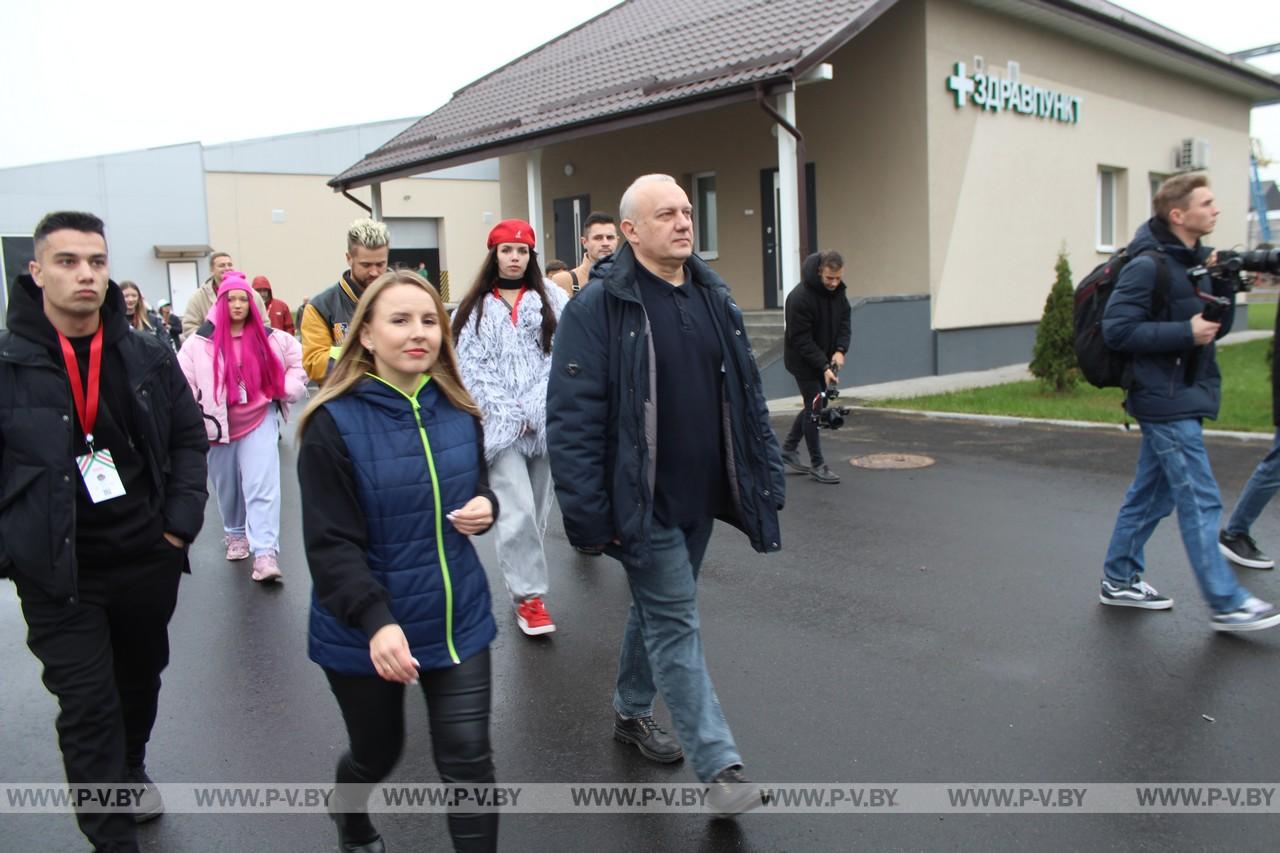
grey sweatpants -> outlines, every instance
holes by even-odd
[[[506,448],[489,465],[489,483],[499,502],[499,515],[495,525],[497,558],[508,590],[515,602],[546,595],[548,587],[548,573],[544,547],[544,535],[553,493],[553,486],[548,455],[528,458],[513,448]]]

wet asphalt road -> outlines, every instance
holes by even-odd
[[[1171,520],[1162,525],[1148,547],[1149,581],[1178,602],[1170,613],[1100,607],[1096,589],[1107,538],[1136,457],[1138,436],[1115,432],[949,422],[880,413],[859,414],[849,428],[824,436],[827,457],[845,478],[834,488],[791,475],[780,556],[757,556],[738,532],[719,525],[704,564],[701,594],[704,637],[716,687],[752,778],[776,782],[992,782],[1016,784],[1150,781],[1272,783],[1280,777],[1280,740],[1275,734],[1280,628],[1240,638],[1213,634]],[[326,782],[345,740],[341,720],[320,670],[305,657],[308,576],[302,554],[293,450],[284,443],[283,587],[263,589],[249,581],[247,564],[225,563],[213,503],[170,627],[172,654],[147,763],[156,781]],[[1274,817],[1221,815],[755,815],[730,823],[683,815],[507,815],[502,821],[502,850],[730,851],[895,850],[1275,850],[1278,824]],[[500,781],[693,782],[687,766],[656,767],[610,739],[610,688],[628,595],[619,565],[574,554],[554,516],[547,533],[553,585],[546,600],[560,630],[550,639],[525,639],[502,604],[494,653],[493,739]],[[56,705],[40,684],[10,583],[0,586],[0,783],[63,779],[53,728]],[[158,851],[324,851],[336,849],[330,823],[321,816],[169,815],[141,829],[144,849]],[[0,818],[0,851],[85,849],[70,815]],[[392,850],[448,849],[442,815],[383,815],[376,818]],[[1211,455],[1229,508],[1266,444],[1212,440]],[[421,701],[408,702],[409,746],[392,780],[435,782]],[[853,455],[892,451],[930,454],[938,464],[914,471],[867,471],[844,464]],[[1260,541],[1280,549],[1280,504],[1270,508],[1254,530]],[[1280,577],[1240,570],[1256,595],[1280,598]],[[498,602],[505,602],[489,536],[477,540]]]

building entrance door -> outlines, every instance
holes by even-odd
[[[580,241],[581,224],[590,213],[590,195],[582,195],[553,200],[555,247],[555,254],[543,258],[543,266],[553,257],[566,263],[570,267],[576,267],[581,261],[583,252]]]
[[[777,168],[761,169],[761,204],[763,304],[766,309],[783,308],[783,290],[797,283],[782,281],[782,248],[780,244],[780,198],[779,175]],[[811,252],[817,250],[816,191],[816,168],[813,162],[806,164],[805,174],[808,222],[808,244]]]

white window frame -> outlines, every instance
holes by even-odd
[[[1118,209],[1117,200],[1121,170],[1111,167],[1098,166],[1096,183],[1096,214],[1095,245],[1098,252],[1112,253],[1116,250],[1117,234],[1119,227],[1117,216]],[[1109,235],[1103,233],[1104,215],[1104,176],[1110,176],[1110,215],[1111,231]]]
[[[1148,173],[1149,205],[1151,209],[1151,213],[1154,217],[1154,197],[1159,186],[1171,176],[1164,174],[1153,172]]]
[[[718,189],[713,191],[713,201],[710,207],[710,216],[701,206],[702,193],[700,187],[701,181],[706,178],[716,179],[716,173],[711,171],[692,174],[692,197],[694,224],[694,251],[705,260],[714,260],[718,258],[718,195]],[[703,245],[701,223],[708,222],[708,229],[714,244],[709,248]]]

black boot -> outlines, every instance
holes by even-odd
[[[386,848],[382,839],[366,813],[340,813],[330,812],[330,816],[337,826],[339,850],[345,853],[385,853]]]
[[[651,715],[628,719],[623,717],[615,711],[614,737],[617,741],[635,745],[646,758],[659,763],[672,763],[682,760],[684,756],[681,746],[675,738],[667,733],[657,724]]]

